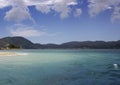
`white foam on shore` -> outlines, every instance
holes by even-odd
[[[0,56],[21,56],[28,55],[28,53],[24,53],[14,52],[0,52]]]

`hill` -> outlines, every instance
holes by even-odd
[[[35,44],[28,40],[22,37],[6,37],[1,39],[0,40],[0,47],[4,47],[3,48],[7,46],[8,44],[12,44],[13,45],[18,46],[24,49],[36,49]]]
[[[80,42],[74,41],[76,42],[70,42],[61,44],[60,47],[63,48],[71,48],[69,49],[75,48],[88,49],[120,49],[120,41],[111,41],[107,42],[103,41],[86,41]]]
[[[120,40],[118,41],[111,41],[107,42],[103,41],[82,41],[84,42],[76,41],[70,42],[59,44],[61,45],[53,44],[36,44],[30,41],[23,37],[6,37],[1,39],[0,40],[0,48],[5,48],[9,45],[12,45],[14,47],[19,47],[23,49],[120,49]]]

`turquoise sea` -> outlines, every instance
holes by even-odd
[[[120,50],[102,50],[90,49],[82,50],[76,49],[78,50],[53,50],[49,49],[51,50],[11,50],[6,52],[17,52],[23,55],[19,56],[1,56],[0,59],[0,85],[120,85]]]

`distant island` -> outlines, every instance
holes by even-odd
[[[34,43],[23,37],[4,37],[6,38],[1,38],[0,41],[0,47],[1,51],[3,49],[120,49],[120,40],[116,41],[107,41],[109,42],[101,41],[85,41],[79,42],[81,41],[76,41],[68,42],[60,44],[38,44]]]

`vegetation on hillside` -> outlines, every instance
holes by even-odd
[[[5,48],[10,49],[20,49],[20,47],[18,46],[12,45],[14,44],[10,44]]]
[[[59,44],[39,44],[39,43],[37,44],[33,43],[30,41],[22,37],[8,37],[0,39],[0,50],[1,48],[16,49],[20,49],[18,48],[27,49],[120,49],[120,40],[116,41],[107,41],[109,42],[101,41],[85,41],[81,42],[79,41],[69,42],[61,44],[57,45]]]

